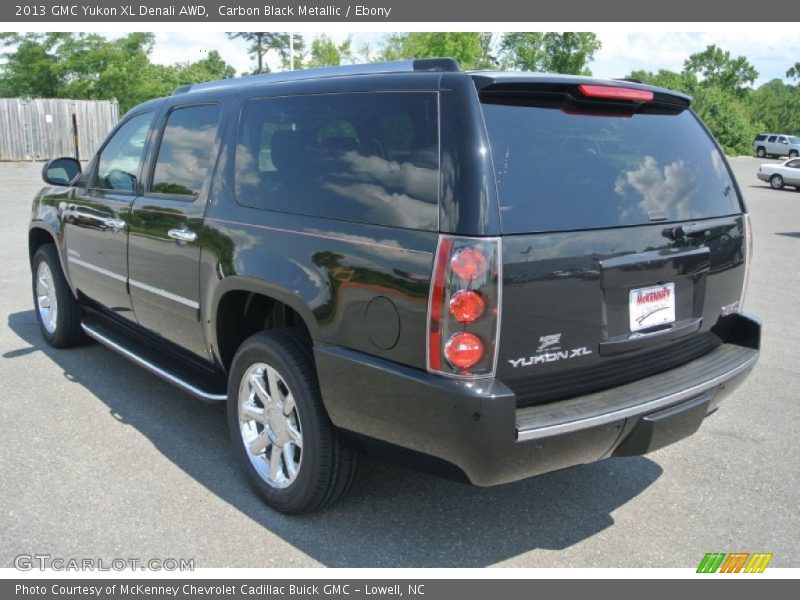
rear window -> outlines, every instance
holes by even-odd
[[[568,112],[555,108],[484,101],[483,109],[491,147],[501,208],[502,227],[505,233],[603,228],[728,215],[739,212],[740,206],[732,178],[718,149],[690,111],[662,111],[658,114],[610,115]]]
[[[390,226],[434,230],[438,227],[439,158],[438,145],[438,107],[436,94],[427,92],[368,92],[253,99],[246,102],[241,116],[235,160],[235,185],[237,202],[249,207]]]
[[[765,140],[767,136],[762,134],[760,134],[756,136],[755,141],[761,141]]]

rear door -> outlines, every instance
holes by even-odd
[[[140,325],[201,358],[209,361],[199,310],[199,268],[201,235],[209,182],[217,150],[221,105],[216,103],[201,103],[173,107],[161,119],[162,124],[145,193],[134,202],[131,214],[128,257],[130,268],[130,286],[133,309]]]
[[[650,102],[604,101],[583,97],[577,86],[542,92],[482,92],[483,110],[496,173],[503,238],[503,300],[498,375],[516,391],[522,405],[545,402],[623,383],[680,364],[713,348],[724,334],[720,315],[734,309],[743,288],[744,224],[737,188],[720,150],[685,103],[662,96]]]

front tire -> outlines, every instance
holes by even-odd
[[[254,334],[243,343],[233,359],[228,388],[228,421],[235,454],[251,486],[266,503],[276,510],[290,514],[307,513],[332,504],[346,493],[354,481],[358,456],[332,424],[323,406],[311,354],[292,330],[276,330]]]
[[[58,348],[66,348],[79,345],[84,339],[81,327],[81,308],[68,285],[62,269],[57,251],[53,244],[47,244],[40,247],[34,255],[32,266],[32,284],[33,298],[36,316],[42,336],[49,345]]]
[[[789,158],[797,158],[799,154],[797,150],[791,150],[789,153]]]
[[[770,177],[770,185],[773,189],[777,190],[781,190],[784,186],[784,181],[781,175],[776,174]]]

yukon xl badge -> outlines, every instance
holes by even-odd
[[[586,346],[565,350],[561,350],[560,342],[562,333],[540,336],[536,355],[514,359],[508,361],[514,368],[523,367],[553,362],[565,359],[570,359],[593,354]]]

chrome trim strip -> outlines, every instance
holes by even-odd
[[[759,354],[757,353],[747,361],[716,377],[686,389],[653,400],[645,403],[620,409],[610,412],[552,425],[522,430],[517,430],[517,442],[544,438],[576,431],[613,422],[623,418],[633,417],[675,404],[700,394],[750,369],[757,362]]]
[[[148,360],[142,357],[105,336],[85,323],[81,323],[82,330],[90,337],[127,358],[133,362],[170,383],[202,400],[211,401],[227,401],[227,395],[209,393],[196,387],[173,374],[162,369]]]
[[[72,263],[124,283],[127,283],[127,278],[114,272],[85,261],[76,257],[69,253],[67,257],[68,262]]]
[[[142,282],[132,279],[129,280],[130,285],[173,301],[190,307],[194,309],[199,309],[199,302],[180,296],[159,288],[154,287]]]
[[[199,302],[186,298],[136,280],[127,278],[114,272],[98,266],[78,258],[72,255],[67,256],[68,261],[80,266],[111,278],[124,283],[128,283],[133,286],[189,307],[195,309],[199,309]]]

